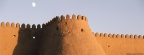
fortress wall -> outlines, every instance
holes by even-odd
[[[43,35],[42,38],[41,46],[40,51],[40,55],[88,55],[88,54],[92,55],[96,55],[96,54],[100,55],[104,55],[105,53],[101,47],[101,45],[100,47],[97,41],[96,43],[96,40],[93,34],[92,34],[86,18],[85,16],[78,15],[77,17],[74,15],[73,14],[71,18],[69,15],[64,16],[62,15],[61,17],[57,16],[53,19],[47,23],[46,24],[45,29],[44,27],[41,33]],[[96,46],[98,47],[95,47]]]
[[[125,34],[127,35],[121,34],[111,34],[101,33],[97,33],[96,32],[95,37],[102,46],[107,54],[108,55],[144,55],[144,36],[140,35],[131,35]]]
[[[18,22],[17,24],[13,23],[10,24],[9,22],[5,23],[3,21],[0,25],[0,55],[13,55],[11,54],[16,55],[34,55],[36,54],[35,50],[38,48],[38,44],[39,42],[40,36],[36,36],[40,33],[37,32],[40,31],[42,28],[40,24],[36,25],[34,24],[31,26],[30,24],[24,25],[26,24],[22,24],[20,28],[20,24]]]
[[[17,46],[16,46],[14,51],[13,54],[14,55],[37,55],[38,53],[39,46],[40,42],[40,39],[41,37],[39,33],[42,28],[42,25],[38,24],[39,25],[32,24],[34,25],[26,24],[22,24],[19,31],[18,32],[19,35],[18,40]]]
[[[72,17],[71,17],[68,15],[64,16],[62,15],[61,17],[57,16],[48,22],[41,25],[39,23],[38,25],[32,24],[34,25],[26,24],[21,24],[21,27],[19,23],[16,24],[7,22],[7,23],[2,22],[0,25],[0,55],[107,55],[144,55],[144,36],[140,35],[131,35],[125,34],[127,35],[121,34],[115,34],[99,33],[95,33],[90,30],[90,27],[89,27],[87,18],[84,16],[78,15],[76,18],[76,15],[72,15]]]
[[[82,27],[83,28],[85,28],[81,26],[81,29],[80,27],[76,27],[79,26],[81,23],[86,24],[87,23],[86,18],[83,17],[83,19],[79,14],[79,16],[78,20],[74,14],[71,18],[69,15],[63,16],[62,14],[59,18],[59,16],[57,16],[51,20],[47,23],[46,24],[45,29],[44,27],[41,33],[43,35],[41,44],[42,46],[41,47],[41,51],[40,49],[41,53],[40,55],[46,55],[44,54],[51,55],[55,55],[62,54],[62,44],[61,44],[63,40],[62,40],[64,36],[65,35],[69,33],[69,32],[73,30],[70,29],[80,29],[75,32],[79,31],[80,33]],[[74,26],[72,25],[77,24]],[[63,24],[63,28],[62,26]],[[63,30],[64,29],[66,30]]]
[[[1,54],[0,55],[12,55],[14,49],[17,44],[17,42],[19,34],[18,35],[19,28],[20,26],[18,22],[17,24],[11,23],[11,25],[8,21],[7,23],[2,22],[0,25],[0,52]]]

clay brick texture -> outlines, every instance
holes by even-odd
[[[88,20],[87,17],[79,15],[78,16],[74,15],[73,15],[70,17],[69,15],[63,16],[63,15],[59,17],[59,16],[54,17],[52,20],[41,25],[39,23],[38,25],[32,24],[34,25],[26,24],[13,23],[5,22],[7,23],[1,22],[0,27],[0,55],[144,55],[144,42],[143,35],[131,35],[125,34],[127,35],[121,34],[114,34],[100,33],[96,33],[92,32],[88,24]]]

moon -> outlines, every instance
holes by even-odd
[[[36,5],[36,3],[34,2],[32,2],[32,7],[35,7]]]

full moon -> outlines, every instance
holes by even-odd
[[[34,2],[32,2],[32,7],[35,7],[36,5],[36,3]]]

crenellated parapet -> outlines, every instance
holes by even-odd
[[[32,24],[23,24],[25,23],[21,24],[18,23],[14,24],[16,23],[5,22],[7,23],[1,22],[0,26],[1,28],[5,27],[10,28],[18,28],[22,30],[28,30],[26,29],[36,32],[34,31],[42,30],[44,28],[52,27],[57,24],[61,22],[62,24],[62,22],[67,24],[67,22],[72,23],[78,22],[81,23],[81,21],[86,23],[87,23],[88,19],[87,21],[87,17],[79,15],[77,17],[74,13],[72,16],[68,15],[64,16],[64,15],[54,17],[53,19],[47,22],[42,24],[36,24],[38,25],[34,24],[30,25]],[[85,21],[86,21],[87,22],[85,22]],[[70,25],[69,24],[69,26],[70,26]]]
[[[72,23],[78,22],[81,23],[81,21],[87,23],[88,19],[87,21],[87,17],[79,15],[77,16],[74,14],[71,16],[67,14],[66,16],[63,15],[54,17],[53,19],[47,22],[42,24],[42,28],[47,28],[56,26],[58,23],[62,23],[67,24],[67,22]]]
[[[45,27],[46,27],[46,28],[51,26],[52,25],[56,24],[57,23],[65,21],[65,22],[70,21],[86,21],[87,22],[88,21],[86,16],[77,15],[79,16],[77,16],[74,14],[71,16],[67,14],[66,16],[63,15],[54,17],[53,19],[47,22],[42,24],[43,25],[39,24],[36,24],[38,25],[34,24],[30,25],[31,24],[23,24],[25,23],[21,24],[18,23],[14,24],[16,23],[12,23],[6,22],[7,23],[1,22],[0,27],[9,27],[14,28],[27,29],[35,29],[33,30],[37,29],[41,29]],[[126,34],[127,35],[121,34],[113,34],[109,33],[111,34],[103,33],[94,33],[93,31],[93,34],[97,37],[105,37],[118,38],[127,38],[140,39],[144,39],[144,36],[142,35],[134,35],[130,34],[132,35]]]
[[[19,28],[20,26],[20,24],[18,23],[14,24],[16,23],[12,23],[10,24],[9,22],[3,23],[5,22],[1,22],[0,27],[6,27]]]
[[[144,35],[135,35],[129,34],[131,35],[127,34],[113,34],[109,33],[111,34],[103,33],[97,33],[99,32],[95,33],[95,37],[103,37],[116,38],[125,38],[138,39],[144,39]]]
[[[131,35],[127,34],[113,34],[109,33],[111,34],[103,33],[95,33],[95,37],[97,41],[98,39],[98,41],[104,49],[104,50],[107,54],[108,55],[135,55],[135,53],[137,53],[142,55],[144,55],[140,53],[143,53],[144,52],[144,50],[143,52],[144,46],[143,48],[144,44],[143,45],[144,41],[144,36],[142,35],[138,35],[134,34],[136,35],[129,34]]]
[[[62,15],[60,17],[58,16],[55,17],[47,23],[45,24],[48,25],[49,25],[53,23],[63,21],[76,20],[80,20],[87,21],[87,17],[79,15],[78,14],[77,18],[75,14],[71,15],[73,16],[71,18],[70,15],[67,14],[66,16]]]
[[[66,17],[62,15],[61,14],[60,20],[62,21],[67,20],[65,21],[72,20],[82,20],[87,21],[87,17],[79,15],[76,17],[76,15],[74,13],[71,18],[70,15],[66,15]]]
[[[24,23],[20,25],[19,23],[14,24],[16,23],[12,23],[6,22],[7,23],[1,22],[0,27],[7,27],[16,28],[29,29],[40,29],[45,25],[43,24],[44,25],[37,24],[39,25],[31,24],[33,25],[28,24],[24,24]]]
[[[42,25],[38,24],[39,25],[31,24],[33,25],[27,24],[25,24],[23,23],[20,28],[25,29],[41,29],[42,27]]]
[[[62,21],[67,20],[65,21],[72,20],[83,20],[87,21],[87,17],[79,15],[76,17],[76,15],[74,13],[71,18],[70,15],[67,14],[66,16],[63,15],[59,16],[61,17],[57,16],[49,22],[58,21]]]

